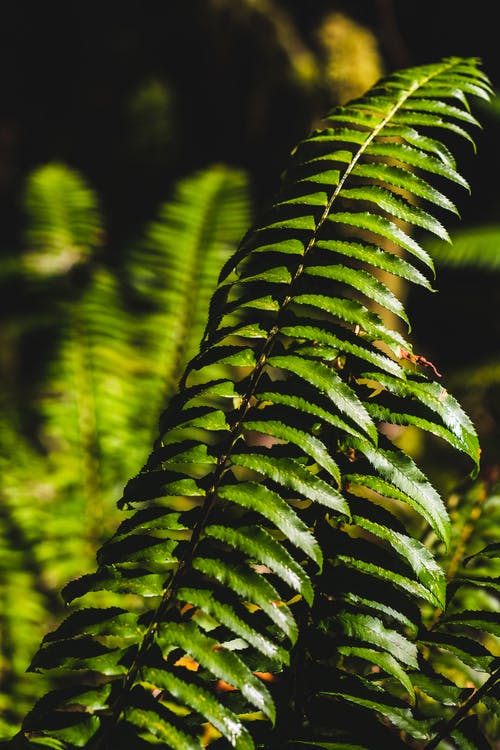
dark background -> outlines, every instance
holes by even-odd
[[[271,200],[291,147],[309,130],[310,123],[333,104],[323,90],[307,90],[290,77],[284,56],[276,44],[274,30],[263,13],[251,13],[243,0],[174,0],[170,2],[91,3],[5,3],[2,9],[0,52],[0,253],[11,253],[22,246],[21,194],[27,174],[35,167],[56,158],[78,169],[98,192],[106,218],[108,263],[118,263],[124,242],[151,217],[178,177],[218,160],[248,169],[252,178],[257,209]],[[363,0],[341,3],[330,0],[275,0],[274,6],[286,12],[305,46],[314,50],[314,33],[325,13],[340,10],[371,29],[377,37],[386,72],[405,66],[434,62],[447,55],[480,57],[494,85],[500,78],[498,30],[493,3],[484,0],[471,3],[399,0]],[[485,347],[497,347],[500,333],[496,319],[497,278],[491,274],[448,272],[438,285],[441,295],[410,298],[415,335],[442,367],[480,358]],[[478,156],[465,144],[457,144],[460,169],[472,185],[472,199],[459,195],[459,206],[464,224],[496,220],[499,207],[497,121],[479,112],[485,130],[477,135]],[[163,80],[168,90],[167,136],[139,144],[130,123],[130,100],[144,80]],[[15,303],[4,289],[1,316],[8,315]]]

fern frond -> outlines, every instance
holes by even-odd
[[[45,510],[41,504],[33,504],[32,495],[38,491],[41,495],[48,486],[42,482],[43,471],[41,458],[20,440],[14,428],[15,422],[10,405],[3,404],[2,415],[11,417],[10,421],[0,422],[0,470],[3,478],[0,496],[0,701],[1,710],[0,737],[15,732],[21,720],[34,701],[49,685],[45,683],[36,684],[25,674],[32,654],[44,633],[54,621],[48,613],[52,610],[56,596],[44,574],[44,561],[37,548],[46,519]],[[15,455],[15,467],[11,462]]]
[[[37,168],[30,174],[25,188],[24,203],[27,225],[25,240],[28,251],[24,257],[25,264],[33,272],[45,275],[65,273],[74,265],[88,261],[94,248],[101,244],[103,240],[102,220],[95,194],[78,172],[63,164],[53,162]]]
[[[421,470],[379,432],[379,420],[410,423],[436,430],[478,464],[479,452],[475,430],[456,402],[427,379],[426,360],[413,353],[409,342],[371,310],[371,300],[403,313],[391,293],[370,278],[381,264],[418,284],[429,286],[433,260],[409,231],[423,226],[443,236],[442,226],[400,189],[404,175],[418,174],[419,199],[449,211],[452,203],[438,199],[444,182],[466,187],[447,148],[435,134],[472,139],[467,130],[476,123],[467,109],[465,93],[487,97],[490,89],[475,60],[451,58],[436,64],[397,73],[358,100],[329,114],[326,129],[299,144],[275,204],[223,267],[199,353],[188,363],[178,392],[161,418],[161,435],[143,471],[127,485],[121,504],[135,510],[99,552],[97,572],[71,582],[63,592],[67,601],[82,597],[87,608],[46,638],[32,664],[34,670],[92,671],[95,684],[66,689],[43,700],[24,721],[25,736],[54,737],[70,748],[78,743],[94,749],[116,746],[125,735],[131,748],[157,742],[171,748],[199,748],[204,726],[211,723],[231,747],[248,750],[259,744],[282,749],[295,739],[394,747],[430,739],[433,721],[417,713],[411,673],[420,665],[417,641],[423,604],[443,605],[445,577],[415,534],[414,525],[426,522],[445,546],[450,540],[450,525],[444,504]],[[120,608],[97,612],[89,604],[98,589],[142,594],[142,611]],[[387,239],[405,253],[403,261],[384,248]],[[400,688],[388,689],[391,678]]]
[[[184,179],[177,184],[172,199],[162,205],[156,220],[145,229],[143,241],[129,252],[126,267],[137,311],[134,336],[139,350],[148,354],[140,375],[152,396],[141,404],[137,419],[138,424],[148,424],[152,437],[156,435],[158,414],[162,411],[176,388],[186,364],[197,351],[205,327],[209,300],[216,286],[219,271],[248,226],[250,211],[247,177],[243,172],[220,165],[214,165]]]

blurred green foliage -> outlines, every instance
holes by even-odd
[[[209,301],[220,267],[248,224],[250,211],[248,181],[244,172],[217,165],[180,180],[172,198],[161,206],[157,217],[124,251],[121,269],[112,269],[104,263],[105,230],[97,196],[80,174],[62,164],[50,163],[28,175],[25,193],[26,221],[26,252],[10,260],[2,280],[5,285],[15,276],[27,299],[23,318],[12,318],[5,330],[5,345],[11,353],[2,372],[2,412],[0,426],[1,469],[4,478],[1,491],[0,626],[2,634],[1,701],[6,727],[19,720],[32,701],[34,686],[23,677],[37,643],[63,610],[58,591],[66,581],[91,569],[97,548],[117,524],[116,502],[127,479],[141,469],[156,434],[158,416],[176,387],[179,376],[201,338]],[[30,296],[46,296],[46,316],[41,320],[29,314]],[[27,367],[30,385],[16,391]],[[42,362],[36,343],[44,339]]]

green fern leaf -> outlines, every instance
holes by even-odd
[[[443,617],[441,621],[443,625],[452,626],[456,625],[463,626],[477,630],[482,630],[493,635],[500,636],[500,614],[496,612],[478,611],[464,611]]]
[[[399,555],[412,567],[417,578],[428,590],[427,598],[436,606],[444,608],[446,600],[446,591],[444,573],[432,555],[424,545],[417,540],[410,537],[402,531],[395,528],[394,518],[388,518],[389,514],[385,513],[381,516],[381,509],[373,506],[365,507],[360,508],[362,515],[354,514],[351,521],[362,529],[378,537],[388,543],[395,552]]]
[[[369,404],[368,412],[384,421],[400,424],[413,424],[437,433],[457,449],[467,454],[479,468],[480,449],[476,432],[472,423],[456,400],[437,382],[419,382],[409,377],[403,382],[388,375],[376,373],[365,373],[363,377],[369,382],[373,377],[378,384],[394,395],[404,395],[406,399],[405,409],[409,410],[408,396],[430,410],[426,413],[438,416],[443,420],[443,426],[422,417],[406,413],[391,416],[391,412],[382,408],[375,404],[373,410]]]
[[[203,724],[212,723],[232,747],[250,748],[261,740],[262,725],[244,732],[241,718],[252,714],[275,723],[276,710],[290,710],[290,697],[280,679],[268,689],[261,676],[289,669],[305,680],[293,700],[301,707],[293,727],[266,728],[266,745],[286,746],[298,725],[313,739],[366,744],[366,729],[379,739],[404,731],[411,741],[426,741],[434,722],[414,711],[411,675],[418,667],[419,647],[454,649],[455,653],[488,670],[493,658],[479,643],[438,630],[422,634],[422,600],[435,606],[443,602],[442,576],[414,535],[415,525],[426,524],[447,545],[451,525],[443,501],[416,464],[380,434],[376,408],[388,394],[401,400],[401,412],[411,425],[414,402],[476,461],[477,444],[472,426],[456,404],[410,372],[411,345],[372,310],[372,301],[404,318],[403,307],[374,277],[379,268],[429,288],[432,260],[411,231],[420,228],[445,236],[439,221],[402,192],[403,173],[418,170],[418,180],[407,179],[405,189],[417,185],[416,197],[450,211],[454,205],[429,183],[467,187],[445,145],[440,146],[434,132],[469,137],[468,128],[476,124],[458,90],[462,81],[488,95],[489,86],[474,60],[450,59],[390,76],[364,97],[329,114],[325,136],[312,135],[296,148],[275,206],[244,239],[221,273],[199,352],[189,361],[176,394],[161,419],[161,433],[144,469],[126,486],[121,503],[133,512],[99,554],[97,572],[67,585],[66,597],[84,596],[87,608],[96,589],[142,593],[138,625],[119,619],[122,641],[111,646],[116,635],[58,636],[58,631],[33,660],[36,668],[97,670],[99,680],[112,683],[109,702],[92,741],[95,748],[109,747],[127,732],[131,742],[161,743],[174,748],[195,746]],[[363,505],[406,506],[400,521],[387,521],[383,512],[362,512]],[[357,170],[365,165],[382,171],[369,182]],[[218,700],[220,680],[234,689]],[[365,363],[369,361],[371,393],[366,392]],[[348,670],[351,661],[362,665],[358,675]],[[320,722],[313,717],[327,704]]]
[[[345,636],[376,646],[389,653],[397,653],[398,660],[410,666],[416,667],[417,662],[417,650],[415,645],[393,630],[388,630],[380,619],[372,616],[358,613],[354,614],[345,611],[338,615],[337,620]]]
[[[408,674],[396,659],[387,651],[377,650],[364,647],[339,645],[338,651],[342,656],[359,658],[369,662],[379,668],[399,681],[410,697],[411,701],[415,702],[415,691],[411,680]],[[363,633],[365,632],[365,628],[363,628]]]
[[[494,657],[488,649],[478,642],[468,637],[451,635],[448,633],[441,633],[435,632],[426,634],[421,638],[421,642],[425,645],[443,649],[449,652],[455,656],[465,664],[481,672],[489,672],[490,669],[494,662]]]
[[[76,264],[82,264],[90,259],[96,247],[102,244],[103,236],[102,220],[96,196],[78,173],[65,165],[54,162],[35,169],[30,175],[25,186],[24,205],[27,221],[25,240],[28,250],[24,256],[24,263],[29,270],[38,274],[48,275],[65,273]]]
[[[313,591],[310,581],[299,564],[291,556],[284,547],[274,540],[272,536],[262,528],[250,527],[244,527],[236,531],[220,526],[208,526],[205,530],[206,535],[219,540],[241,551],[249,556],[257,556],[263,565],[269,568],[296,592],[300,593],[310,605],[313,598]]]
[[[431,285],[428,279],[415,267],[404,259],[386,252],[377,246],[366,243],[362,244],[356,242],[336,240],[323,240],[318,243],[318,248],[332,251],[356,260],[358,260],[419,285],[431,289]],[[377,170],[378,166],[373,168]]]
[[[268,519],[278,529],[284,533],[287,539],[305,553],[321,567],[322,555],[319,545],[305,524],[289,505],[283,500],[279,494],[255,482],[242,482],[238,484],[221,486],[218,494],[220,498],[229,500],[257,512],[264,518]],[[250,430],[256,427],[251,427],[247,424]]]
[[[376,450],[367,442],[349,438],[347,445],[363,454],[379,475],[374,477],[369,475],[362,477],[356,474],[356,482],[387,496],[406,502],[420,513],[443,541],[448,545],[450,538],[450,523],[446,509],[439,495],[410,457],[401,452],[392,449],[386,450],[380,449]]]
[[[340,265],[331,265],[326,267],[310,267],[306,269],[305,273],[313,276],[317,276],[344,283],[356,290],[365,297],[376,302],[386,309],[402,318],[405,322],[409,322],[402,304],[388,288],[387,286],[375,278],[366,271],[350,269]]]
[[[320,362],[306,358],[302,358],[292,355],[285,356],[274,356],[268,361],[271,366],[281,368],[290,372],[312,385],[321,393],[326,395],[340,412],[349,416],[355,424],[363,429],[372,440],[376,441],[377,435],[375,427],[368,414],[365,407],[351,388],[342,381],[335,371]]]
[[[325,692],[323,696],[341,701],[345,705],[351,703],[379,714],[387,721],[410,736],[417,740],[428,740],[431,722],[429,721],[415,719],[410,709],[402,702],[389,695],[378,686],[360,678],[352,679],[340,682],[339,691],[331,692]]]
[[[125,715],[126,727],[129,738],[137,731],[137,736],[150,744],[166,744],[175,750],[199,750],[200,745],[198,739],[186,733],[168,721],[170,717],[168,711],[160,711],[156,704],[153,709],[141,707],[127,708]]]
[[[275,718],[275,711],[272,701],[264,684],[252,674],[246,665],[233,651],[219,647],[217,640],[210,638],[199,632],[198,628],[192,624],[176,624],[170,623],[162,626],[162,642],[167,646],[179,648],[209,670],[213,675],[239,689],[248,701],[259,710],[261,710],[273,723]]]
[[[217,623],[226,626],[229,631],[239,636],[271,660],[280,665],[288,664],[289,658],[288,652],[284,650],[267,638],[255,632],[252,626],[236,614],[232,606],[227,605],[217,600],[211,590],[205,590],[181,588],[179,592],[179,598],[186,603],[193,606],[214,618]]]
[[[257,609],[261,609],[269,618],[287,637],[291,643],[295,643],[297,636],[297,625],[291,612],[284,602],[280,600],[278,592],[267,579],[253,570],[249,570],[242,566],[231,565],[220,559],[205,558],[193,559],[193,567],[207,576],[213,581],[222,584],[235,594],[240,595]]]
[[[160,688],[168,691],[173,698],[190,707],[201,715],[206,717],[210,722],[223,736],[227,737],[232,746],[239,750],[253,750],[254,744],[248,731],[237,716],[226,708],[208,691],[189,683],[164,670],[156,669],[148,669],[147,674],[148,680],[156,689]],[[194,746],[198,748],[201,746],[193,739]],[[190,747],[184,744],[179,747]]]

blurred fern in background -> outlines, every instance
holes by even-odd
[[[45,630],[57,619],[63,605],[57,593],[66,581],[92,567],[96,550],[117,522],[116,501],[126,480],[140,469],[157,429],[158,416],[177,384],[177,380],[201,337],[208,306],[220,267],[248,224],[250,213],[248,182],[244,172],[217,165],[180,181],[171,199],[162,205],[156,218],[124,254],[123,268],[114,269],[105,264],[105,228],[97,196],[79,173],[63,164],[52,163],[35,170],[27,179],[24,201],[26,215],[25,252],[4,269],[4,283],[21,276],[30,294],[41,287],[51,300],[48,320],[30,320],[30,313],[19,337],[15,319],[11,321],[9,367],[4,367],[0,439],[1,468],[4,479],[1,492],[0,622],[1,640],[0,682],[3,729],[14,727],[32,701],[34,686],[24,677],[31,655]],[[16,396],[18,382],[15,361],[22,356],[24,368],[29,367],[30,354],[44,362],[35,381],[30,383],[30,404]],[[30,412],[29,424],[22,424],[25,413]]]

